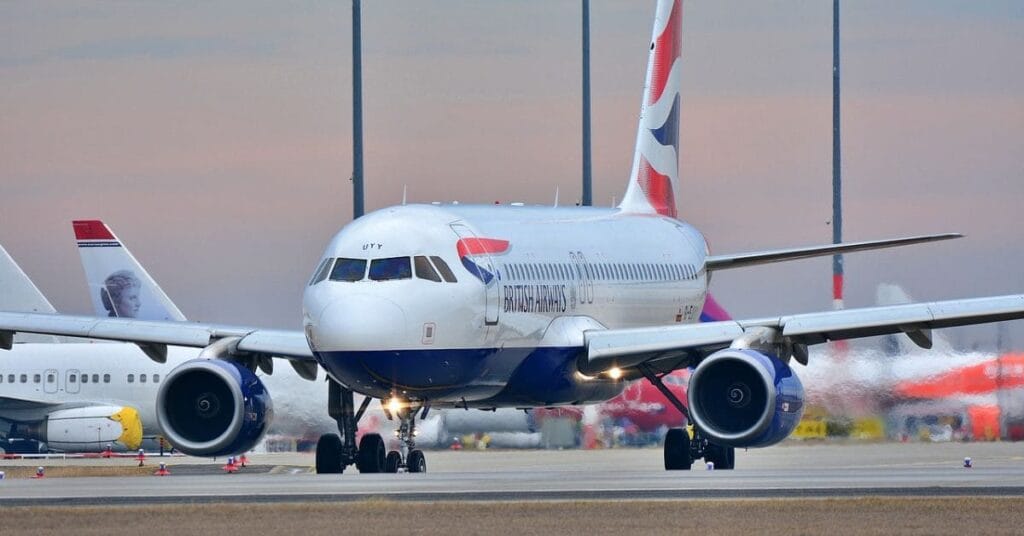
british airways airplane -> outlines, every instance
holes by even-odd
[[[274,413],[270,395],[253,370],[272,371],[276,359],[286,359],[301,376],[312,379],[321,366],[329,376],[328,414],[338,422],[339,434],[324,434],[317,445],[316,466],[319,473],[339,473],[354,464],[362,472],[426,471],[424,452],[415,448],[416,422],[434,408],[524,408],[597,403],[617,396],[630,381],[645,378],[660,387],[662,375],[692,366],[685,405],[667,388],[662,392],[695,425],[692,435],[680,428],[670,431],[664,445],[665,469],[688,469],[698,457],[727,469],[734,465],[734,448],[765,447],[784,440],[795,428],[804,408],[804,390],[790,363],[808,364],[807,345],[891,333],[906,333],[918,346],[930,346],[930,329],[1024,318],[1024,295],[1018,295],[737,320],[698,322],[711,276],[716,270],[954,238],[960,235],[937,235],[729,255],[711,255],[702,233],[677,217],[681,1],[658,0],[631,174],[622,203],[617,208],[435,205],[403,205],[379,210],[347,224],[329,243],[303,295],[303,333],[249,327],[20,313],[0,313],[0,343],[8,344],[15,331],[133,341],[153,360],[165,360],[168,344],[203,348],[199,358],[177,366],[160,384],[156,411],[164,435],[182,452],[204,457],[245,451],[259,441]],[[398,421],[399,450],[388,452],[379,434],[365,434],[357,446],[356,432],[371,398],[379,399],[389,416]],[[366,396],[358,408],[353,404],[356,391]]]

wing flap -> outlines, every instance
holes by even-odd
[[[1008,295],[1004,296],[857,309],[788,316],[781,318],[782,334],[800,342],[812,344],[833,340],[856,338],[929,329],[936,329],[1024,318],[1024,295]]]

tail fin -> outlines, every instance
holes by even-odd
[[[81,220],[72,222],[95,313],[99,316],[130,317],[148,320],[165,320],[184,321],[186,318],[146,271],[103,222],[98,220]]]
[[[56,309],[52,305],[2,246],[0,246],[0,310],[9,311],[43,313],[55,313]],[[43,342],[47,343],[60,342],[57,337],[46,335],[35,335],[18,333],[14,338],[14,342]]]
[[[672,217],[677,217],[676,194],[679,185],[678,168],[678,143],[681,65],[681,32],[682,0],[658,0],[636,143],[629,185],[620,207],[624,211],[638,213],[655,213]]]
[[[56,309],[52,305],[2,246],[0,246],[0,310],[8,311],[44,313],[55,313]]]

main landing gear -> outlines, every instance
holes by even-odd
[[[354,405],[354,395],[352,391],[329,379],[328,413],[337,423],[340,434],[324,434],[318,441],[316,451],[316,473],[321,474],[342,473],[349,466],[355,464],[360,473],[394,473],[404,470],[411,472],[426,472],[425,456],[421,450],[415,449],[415,420],[420,408],[398,407],[386,411],[400,420],[398,435],[401,450],[388,452],[383,438],[377,433],[364,434],[356,447],[356,438],[358,423],[371,401],[369,397],[364,398],[357,412]]]
[[[706,462],[713,463],[715,469],[732,470],[735,466],[735,448],[711,443],[701,432],[698,428],[694,427],[690,429],[676,428],[670,429],[666,435],[664,446],[664,465],[666,470],[690,470],[694,461],[703,458]],[[688,410],[675,395],[672,391],[667,388],[662,381],[662,376],[658,376],[649,366],[639,365],[639,370],[686,418],[688,422],[692,422]]]

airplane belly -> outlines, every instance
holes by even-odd
[[[353,390],[375,398],[387,398],[396,395],[412,399],[428,400],[438,403],[480,400],[494,396],[505,387],[506,379],[489,373],[496,369],[515,369],[514,364],[509,364],[508,360],[522,360],[522,353],[498,348],[472,348],[468,349],[426,349],[383,351],[324,351],[316,353],[317,359],[331,376]]]

